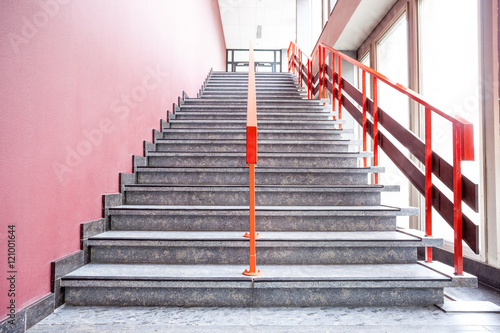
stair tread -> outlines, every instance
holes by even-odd
[[[401,208],[382,205],[377,206],[255,206],[256,211],[283,211],[287,212],[292,211],[346,211],[350,212],[367,211],[379,211],[398,212],[404,209],[415,210],[417,209],[413,207]],[[119,205],[108,208],[111,210],[220,210],[224,211],[239,210],[248,210],[248,206],[200,206],[192,205],[194,206],[176,205]]]
[[[292,99],[273,99],[269,100],[263,99],[259,99],[256,104],[269,102],[276,103],[284,104],[291,103],[296,104],[298,100]],[[205,99],[197,98],[188,98],[183,100],[185,101],[183,102],[187,103],[195,101],[212,102],[220,102],[220,99],[215,99],[203,98]],[[299,100],[305,104],[316,105],[322,105],[320,101],[319,100],[301,99]],[[228,99],[224,99],[225,103],[230,104],[234,102],[244,103],[244,99],[236,99],[226,98]]]
[[[278,120],[258,120],[258,123],[264,124],[285,123],[296,124],[296,123],[319,124],[333,124],[331,125],[341,124],[345,123],[345,120],[335,120],[331,119],[327,120],[308,120],[300,119],[292,120],[280,119]],[[202,119],[198,120],[186,119],[172,119],[168,122],[173,123],[195,123],[199,122],[208,123],[237,123],[246,124],[246,120],[230,119],[223,119],[219,120],[213,119]]]
[[[247,267],[243,265],[176,265],[154,264],[94,264],[90,263],[66,275],[62,280],[90,280],[94,279],[105,280],[142,280],[175,281],[245,281],[254,280],[254,282],[287,281],[323,281],[377,281],[381,282],[394,281],[452,281],[451,277],[440,273],[418,263],[404,264],[353,264],[345,265],[341,264],[331,265],[258,265],[264,274],[257,277],[248,277],[241,274]]]
[[[337,139],[338,140],[331,139],[333,140],[299,140],[295,141],[287,140],[259,140],[258,143],[259,145],[264,144],[294,144],[299,145],[314,144],[318,145],[321,144],[326,145],[331,144],[342,145],[340,144],[348,145],[350,144],[355,145],[363,143],[361,140]],[[224,140],[202,139],[187,139],[183,140],[179,139],[156,139],[156,143],[184,144],[246,144],[246,139],[230,139]]]
[[[285,152],[273,153],[259,152],[257,157],[327,157],[331,156],[348,157],[372,157],[374,153],[368,152],[334,152],[314,153],[292,152]],[[222,152],[158,152],[148,152],[148,156],[198,156],[209,157],[214,156],[229,157],[246,156],[246,153]]]
[[[392,192],[399,191],[399,185],[313,185],[256,185],[255,188],[256,192],[277,192],[281,193],[288,192],[297,192],[301,193],[308,192]],[[128,185],[125,185],[126,191],[197,191],[201,192],[206,191],[248,191],[248,186],[240,185],[220,185],[216,184],[212,185],[196,185],[182,184],[176,185],[154,184],[132,184]]]
[[[422,238],[399,231],[383,231],[365,232],[361,231],[345,232],[329,232],[325,231],[321,232],[278,232],[265,231],[259,232],[259,236],[256,240],[257,242],[276,241],[321,241],[358,242],[382,242],[393,241],[420,242]],[[248,241],[248,237],[244,237],[245,231],[109,231],[90,237],[89,240],[191,240],[226,241],[230,240],[243,241]],[[439,241],[439,238],[433,238],[427,238]]]
[[[363,173],[382,172],[386,169],[383,167],[367,167],[345,168],[281,168],[259,167],[254,170],[258,173],[331,173]],[[198,168],[200,167],[188,168],[160,167],[143,166],[137,166],[137,172],[156,172],[160,171],[167,172],[165,171],[176,172],[241,172],[248,173],[248,168],[244,167],[236,167],[232,168],[222,167],[218,168],[216,167]]]
[[[258,133],[299,133],[297,134],[304,133],[320,133],[333,134],[334,132],[353,133],[353,130],[347,129],[273,129],[275,130],[269,129],[259,129]],[[210,129],[206,129],[200,128],[190,129],[168,128],[163,131],[166,132],[185,132],[218,133],[222,132],[227,133],[246,133],[246,129],[216,129],[218,128]]]

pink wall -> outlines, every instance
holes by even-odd
[[[50,262],[79,250],[79,223],[101,218],[101,194],[118,192],[118,172],[131,172],[131,154],[142,155],[142,140],[151,140],[151,128],[159,129],[159,121],[184,89],[191,96],[195,95],[211,67],[224,71],[225,46],[217,1],[113,0],[76,1],[62,0],[2,1],[0,5],[0,150],[1,154],[0,185],[1,224],[0,229],[0,277],[7,271],[7,225],[14,224],[16,229],[17,310],[48,294],[50,290]],[[0,319],[6,318],[7,281],[2,277],[0,295]]]

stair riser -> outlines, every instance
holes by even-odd
[[[173,144],[163,143],[157,143],[157,151],[172,152],[238,152],[242,153],[246,152],[246,143],[236,144],[183,144],[177,143]],[[308,153],[312,151],[315,152],[347,152],[349,146],[345,144],[340,145],[331,143],[332,144],[261,144],[258,145],[258,151],[263,153],[266,152],[293,152],[300,153],[298,152]]]
[[[249,281],[244,288],[205,287],[195,288],[165,288],[157,287],[145,288],[123,287],[66,287],[65,303],[70,306],[148,306],[185,307],[311,307],[344,306],[430,306],[443,302],[443,288],[422,289],[418,288],[278,288],[259,288],[257,283],[254,289]]]
[[[261,133],[263,132],[258,133],[258,139],[261,140],[298,140],[296,141],[305,140],[322,140],[341,139],[341,133],[332,131],[332,133],[324,134],[326,133]],[[190,132],[186,131],[185,133],[173,133],[168,131],[163,132],[163,138],[168,139],[207,139],[212,140],[222,139],[220,140],[229,139],[239,139],[246,140],[246,135],[244,132],[238,133],[232,133],[226,132],[216,133],[212,132],[200,133]]]
[[[287,99],[306,99],[308,95],[297,93],[256,93],[256,101],[261,100],[272,99],[276,100]],[[204,99],[240,99],[246,101],[247,99],[247,94],[243,94],[229,93],[220,94],[202,93],[201,98]]]
[[[270,99],[277,100],[287,100],[300,99],[307,100],[307,94],[305,93],[300,94],[299,92],[291,94],[289,93],[257,93],[256,98],[262,100]],[[229,93],[219,93],[217,94],[213,93],[202,93],[201,98],[204,99],[226,99],[247,100],[247,94]]]
[[[175,119],[178,120],[192,120],[196,121],[205,120],[246,120],[247,117],[246,112],[237,113],[217,114],[211,114],[207,112],[207,114],[191,115],[184,115],[181,113],[177,113]],[[334,116],[328,115],[310,115],[306,116],[288,115],[274,115],[259,114],[258,117],[259,120],[273,120],[277,121],[282,120],[302,120],[321,121],[332,120]]]
[[[233,231],[249,230],[248,211],[243,214],[208,214],[202,211],[198,214],[180,213],[171,212],[167,215],[111,215],[111,226],[112,230],[134,231]],[[256,222],[256,231],[390,231],[396,229],[396,217],[392,216],[334,216],[309,214],[303,215],[295,215],[291,213],[284,215],[262,215],[257,211]]]
[[[321,123],[319,124],[303,122],[275,123],[266,124],[260,123],[258,125],[258,129],[265,130],[293,129],[300,130],[332,130],[337,129],[339,125],[332,121],[331,124],[325,123]],[[173,129],[244,129],[246,128],[246,123],[243,122],[239,123],[229,123],[222,121],[218,122],[195,122],[175,123],[171,123],[170,126]]]
[[[203,93],[220,93],[227,92],[244,93],[248,93],[248,86],[235,85],[227,86],[213,86],[210,84],[203,89]],[[296,92],[300,91],[300,88],[291,85],[285,86],[278,86],[280,87],[272,86],[264,86],[257,84],[256,87],[256,91],[257,93],[261,92],[265,93],[266,92],[287,93]]]
[[[325,105],[317,100],[306,100],[308,99],[294,100],[283,99],[277,100],[267,100],[263,99],[257,101],[257,107],[262,106],[301,106],[306,107],[312,106],[314,107],[323,106]],[[187,100],[183,102],[183,106],[204,105],[223,105],[234,106],[236,105],[243,106],[247,104],[245,99],[238,98],[236,99],[228,99],[230,100],[216,99],[212,100],[208,99],[193,99]]]
[[[232,84],[216,82],[217,81],[212,81],[205,84],[204,90],[215,90],[224,91],[230,89],[245,90],[249,89],[248,88],[247,82],[232,83]],[[301,87],[293,83],[288,83],[284,82],[277,84],[271,84],[262,82],[258,82],[256,85],[256,89],[282,90],[290,90],[292,89],[296,91]]]
[[[132,205],[192,205],[215,206],[239,206],[248,205],[248,190],[218,191],[196,191],[181,190],[175,191],[125,191],[125,203]],[[291,192],[266,192],[256,188],[256,205],[269,206],[321,206],[325,205],[334,206],[358,206],[367,205],[369,206],[380,205],[380,192]]]
[[[248,185],[248,172],[243,173],[239,172],[212,172],[208,173],[200,172],[174,172],[169,171],[165,172],[138,172],[138,184],[200,185],[209,185],[213,184],[230,185]],[[271,173],[264,173],[256,172],[256,184],[259,185],[362,185],[367,183],[367,174],[361,173],[356,174],[348,173]]]
[[[133,245],[112,246],[106,245],[91,246],[91,263],[137,264],[207,264],[224,265],[228,264],[239,265],[244,265],[248,263],[249,256],[248,243],[230,247],[223,243],[218,246],[176,246],[174,241],[167,245],[151,245],[147,246]],[[313,247],[295,247],[288,242],[281,242],[282,246],[278,247],[267,247],[257,242],[256,251],[259,264],[282,265],[306,265],[347,264],[394,264],[415,263],[417,259],[417,249],[412,247],[405,248],[391,247]],[[121,241],[122,245],[128,243]]]
[[[200,105],[198,106],[182,106],[180,111],[176,112],[176,116],[181,116],[183,112],[203,112],[208,114],[215,112],[224,112],[230,114],[237,114],[241,113],[246,115],[247,109],[246,105],[222,105],[218,106],[208,105]],[[332,111],[321,107],[311,108],[288,106],[258,106],[258,116],[266,116],[266,113],[315,113],[322,112],[326,113]]]
[[[160,167],[246,167],[246,156],[232,157],[191,156],[148,156],[149,166]],[[353,157],[311,157],[303,158],[295,156],[296,157],[258,157],[258,165],[262,167],[275,167],[318,168],[328,168],[334,166],[348,168],[356,167],[357,163],[357,158]]]

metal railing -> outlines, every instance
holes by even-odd
[[[250,244],[249,263],[249,269],[244,271],[243,274],[249,276],[257,276],[261,274],[261,271],[256,269],[256,257],[255,240],[256,236],[255,219],[255,165],[257,162],[257,119],[256,96],[255,79],[253,46],[250,41],[249,50],[248,90],[247,105],[246,143],[246,159],[249,169],[249,233],[245,234],[245,237],[249,237]]]
[[[422,96],[352,58],[322,43],[318,44],[313,52],[311,58],[304,54],[292,41],[287,51],[288,59],[288,70],[299,75],[299,85],[307,81],[308,98],[325,98],[327,89],[332,95],[332,110],[338,109],[338,118],[342,119],[342,108],[346,109],[363,128],[363,150],[367,151],[367,133],[374,139],[374,155],[372,165],[379,166],[379,146],[425,198],[425,236],[432,236],[432,206],[454,230],[454,258],[455,274],[463,274],[463,258],[462,239],[475,253],[479,253],[478,228],[462,211],[462,201],[477,212],[478,208],[478,186],[461,174],[461,161],[474,160],[473,125],[468,121],[459,117],[452,117],[425,101]],[[378,80],[406,96],[425,109],[425,137],[423,142],[410,131],[402,126],[378,106]],[[432,112],[449,121],[453,127],[453,167],[432,150],[432,129],[431,116]],[[342,78],[342,60],[347,61],[362,71],[362,92]],[[409,151],[415,158],[425,165],[424,173],[406,156],[378,129],[380,125]],[[433,174],[454,193],[452,203],[432,182]],[[366,73],[372,77],[373,100],[367,98]],[[432,248],[426,248],[426,262],[432,262]],[[358,106],[343,96],[345,92]],[[331,66],[325,62],[327,54],[331,62]],[[378,174],[375,174],[375,183],[378,184]],[[367,114],[372,115],[372,121],[368,119]],[[304,57],[308,60],[304,66]],[[364,163],[366,168],[367,162],[365,158]],[[317,65],[317,72],[313,69]],[[334,71],[338,66],[338,72]]]

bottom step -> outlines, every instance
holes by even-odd
[[[259,266],[263,273],[260,277],[247,277],[240,273],[247,267],[230,265],[147,265],[89,264],[63,277],[61,284],[66,290],[65,300],[68,305],[142,306],[226,306],[230,307],[319,306],[390,306],[429,305],[443,302],[443,288],[455,286],[477,286],[477,280],[469,275],[457,277],[443,272],[444,265],[438,263],[428,264],[419,264],[383,265],[266,265]]]

